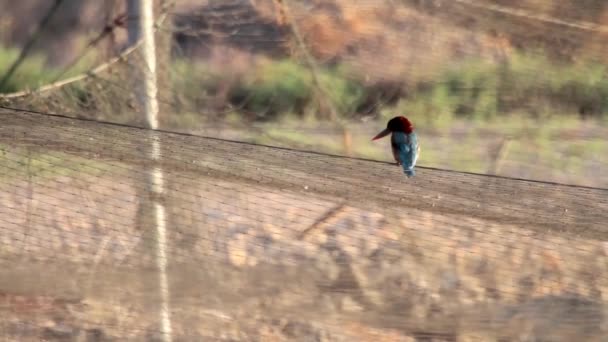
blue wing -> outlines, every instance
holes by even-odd
[[[409,177],[414,176],[415,172],[414,168],[418,158],[419,152],[419,147],[416,134],[413,132],[408,134],[401,132],[394,132],[392,138],[392,144],[398,157],[405,174]]]

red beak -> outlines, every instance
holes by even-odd
[[[384,137],[391,133],[391,132],[388,128],[386,129],[385,129],[376,135],[371,141],[376,140]]]

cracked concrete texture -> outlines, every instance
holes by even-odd
[[[606,333],[606,313],[608,256],[604,223],[606,198],[601,190],[546,185],[424,170],[415,182],[397,183],[388,165],[265,148],[202,140],[198,153],[180,137],[164,136],[169,154],[165,155],[166,189],[163,201],[168,211],[168,249],[171,304],[175,336],[186,340],[291,341],[495,341],[543,338],[550,341],[599,341]],[[0,165],[0,250],[3,323],[20,340],[43,337],[59,340],[72,338],[149,340],[158,337],[158,327],[154,231],[140,205],[146,197],[141,177],[148,162],[133,150],[136,143],[127,132],[73,123],[44,124],[33,131],[12,117],[0,130],[2,157]]]

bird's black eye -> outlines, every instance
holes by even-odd
[[[391,130],[389,131],[394,131],[398,129],[399,125],[399,120],[398,118],[394,118],[390,120],[387,125],[387,129]]]

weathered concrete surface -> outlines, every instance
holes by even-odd
[[[600,341],[607,332],[605,303],[608,298],[608,252],[605,223],[605,191],[512,181],[422,170],[419,178],[407,183],[393,166],[213,141],[197,146],[179,137],[163,136],[168,148],[163,163],[167,178],[165,202],[169,213],[169,270],[175,337],[182,340],[303,341],[412,341],[432,337],[439,341],[474,341],[525,340],[533,337],[556,341]],[[0,129],[0,159],[0,284],[4,329],[18,340],[82,338],[148,340],[158,334],[156,274],[154,259],[154,231],[145,220],[137,220],[138,205],[145,196],[142,183],[146,161],[136,151],[135,134],[101,126],[96,128],[57,121],[27,129],[14,119],[5,121]]]

